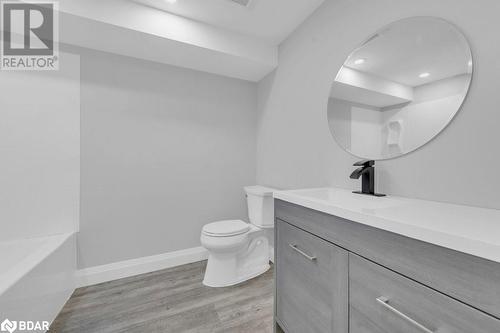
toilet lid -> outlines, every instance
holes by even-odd
[[[250,225],[240,220],[228,220],[224,221],[220,221],[207,224],[203,227],[202,232],[207,235],[214,236],[221,236],[219,237],[228,236],[232,236],[239,235],[245,233],[250,229]]]

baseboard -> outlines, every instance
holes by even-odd
[[[134,259],[98,266],[82,269],[77,271],[76,281],[77,287],[83,287],[141,274],[147,273],[155,271],[204,260],[208,258],[208,252],[202,246],[193,248],[177,251],[151,256]]]

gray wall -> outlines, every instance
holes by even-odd
[[[347,150],[351,150],[351,124],[352,118],[351,113],[351,109],[354,105],[354,103],[347,101],[334,98],[330,97],[328,101],[327,110],[327,117],[329,124],[329,126],[332,136],[334,136],[341,146]]]
[[[61,52],[59,56],[60,67],[58,71],[0,71],[0,231],[0,241],[37,237],[77,231],[79,218],[80,140],[80,64],[78,56]]]
[[[475,60],[475,71],[471,90],[462,109],[444,132],[424,147],[406,156],[378,163],[380,190],[391,194],[489,207],[500,208],[500,179],[492,172],[500,163],[499,142],[500,106],[500,45],[498,41],[500,2],[496,0],[471,1],[443,0],[327,0],[291,37],[280,46],[279,68],[259,84],[259,107],[257,155],[257,179],[259,183],[282,188],[298,188],[320,186],[334,186],[346,188],[357,188],[359,183],[348,179],[356,158],[343,151],[330,136],[327,118],[327,102],[331,83],[336,73],[351,51],[375,31],[393,21],[409,16],[440,16],[456,24],[470,41]]]
[[[83,268],[123,260],[200,246],[199,239],[202,226],[211,221],[232,218],[246,218],[246,204],[242,186],[255,183],[256,139],[256,85],[241,81],[199,72],[146,62],[119,56],[82,50],[72,50],[81,54],[81,222],[79,238],[79,267]]]

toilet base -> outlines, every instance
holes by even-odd
[[[269,245],[266,237],[264,231],[252,225],[252,230],[242,240],[241,245],[225,250],[213,248],[209,249],[209,255],[206,269],[203,284],[210,287],[226,287],[235,285],[241,283],[264,273],[270,268],[269,261]],[[208,243],[201,241],[206,245]]]
[[[240,278],[233,281],[225,281],[222,283],[214,281],[207,280],[206,275],[202,283],[206,286],[209,287],[219,288],[224,287],[228,287],[236,285],[244,282],[254,278],[264,273],[270,269],[270,265],[268,264],[261,267],[256,268],[254,272],[248,274],[248,275],[240,277]]]

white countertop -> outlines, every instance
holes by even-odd
[[[348,190],[333,188],[312,189],[283,191],[274,192],[274,198],[363,224],[455,250],[494,261],[500,263],[500,210],[450,204],[392,196],[382,197],[377,197],[355,194]]]

